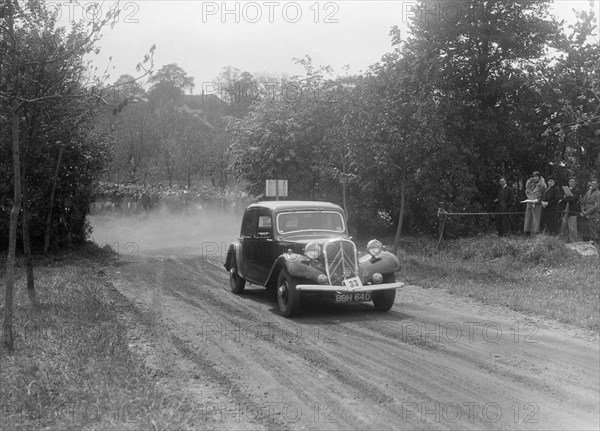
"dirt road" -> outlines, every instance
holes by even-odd
[[[600,354],[598,340],[593,334],[515,312],[452,296],[440,290],[409,286],[400,290],[390,313],[377,313],[371,304],[304,303],[302,315],[288,320],[277,315],[276,304],[261,287],[249,286],[243,296],[234,296],[229,290],[227,274],[222,265],[221,244],[233,238],[237,226],[217,236],[212,228],[194,232],[185,229],[185,244],[173,239],[179,232],[170,226],[171,241],[150,242],[148,233],[133,226],[128,230],[109,228],[96,219],[97,241],[130,243],[119,264],[108,269],[108,275],[127,305],[131,344],[176,399],[187,398],[197,404],[202,412],[202,422],[219,429],[599,429]]]

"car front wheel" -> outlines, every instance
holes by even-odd
[[[235,260],[234,260],[229,272],[230,272],[230,285],[231,291],[235,294],[242,294],[244,291],[246,280],[240,276],[237,272],[237,268]]]
[[[373,291],[373,302],[376,310],[380,311],[385,312],[389,311],[395,302],[396,290],[395,288],[393,289],[389,289],[377,291]],[[383,283],[391,283],[395,282],[395,278],[394,274],[386,274],[383,279]]]
[[[277,290],[277,301],[280,314],[285,317],[291,317],[296,314],[299,308],[300,299],[299,297],[299,293],[296,288],[297,282],[289,275],[285,269],[282,269],[278,277]]]

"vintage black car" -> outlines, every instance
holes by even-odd
[[[230,275],[231,290],[235,294],[243,294],[246,281],[263,286],[276,297],[280,313],[287,318],[298,312],[301,298],[306,295],[326,296],[338,303],[373,301],[375,308],[381,311],[388,311],[394,303],[397,288],[404,284],[395,280],[395,273],[400,267],[397,257],[384,249],[380,240],[371,240],[367,246],[367,252],[359,256],[354,243],[349,236],[344,211],[337,205],[325,202],[301,201],[268,201],[251,204],[245,211],[239,238],[229,246],[225,266]]]

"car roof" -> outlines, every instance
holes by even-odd
[[[343,212],[342,208],[338,205],[329,202],[315,201],[292,201],[294,200],[284,201],[263,201],[254,203],[248,206],[248,208],[254,208],[258,207],[263,208],[267,208],[273,211],[298,210],[334,210]]]

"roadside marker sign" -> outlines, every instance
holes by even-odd
[[[266,180],[266,197],[276,197],[277,201],[281,197],[288,197],[288,180]]]

